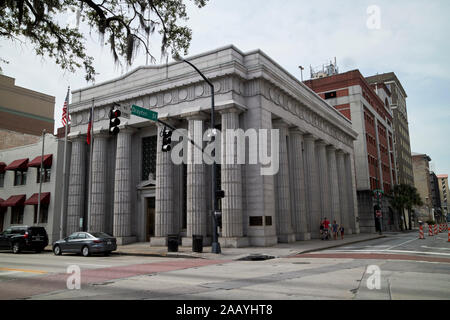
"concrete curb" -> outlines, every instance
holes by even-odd
[[[347,245],[352,244],[363,242],[388,237],[385,235],[379,235],[379,236],[367,239],[357,240],[339,244],[335,245],[331,245],[326,247],[314,249],[310,249],[298,252],[299,253],[293,254],[294,255],[296,255],[308,253],[319,251],[321,251],[329,249],[343,246]],[[291,256],[293,256],[292,255],[288,255]]]
[[[128,256],[136,256],[155,257],[176,258],[187,258],[206,259],[204,257],[187,254],[165,253],[147,253],[137,252],[135,253],[131,252],[115,251],[117,252],[112,252],[111,255]]]

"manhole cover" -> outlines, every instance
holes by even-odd
[[[238,259],[240,261],[261,261],[273,259],[276,258],[273,256],[257,254],[253,254],[255,255],[251,255]]]

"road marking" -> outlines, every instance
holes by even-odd
[[[421,246],[423,248],[435,249],[442,250],[450,250],[450,248],[441,248],[435,247]]]
[[[21,273],[18,271],[8,271],[6,272],[1,272],[0,275],[1,276],[7,275]]]
[[[366,250],[362,249],[360,250],[328,250],[325,252],[338,253],[351,253],[355,252],[364,253],[379,253],[383,252],[392,253],[414,253],[428,255],[433,255],[450,256],[450,253],[434,252],[415,251],[399,250]]]
[[[414,239],[409,240],[397,245],[395,245],[384,250],[389,250],[393,248],[398,247],[410,242],[418,240],[418,238],[414,238]]]
[[[70,265],[74,265],[89,266],[106,267],[112,267],[112,265],[106,265],[94,264],[78,263],[73,262],[73,263],[66,262],[65,264]]]
[[[10,268],[4,268],[0,267],[0,271],[11,271],[20,272],[31,273],[42,274],[46,274],[49,272],[37,270],[18,269]]]

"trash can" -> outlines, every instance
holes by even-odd
[[[179,236],[176,234],[171,234],[173,235],[168,235],[168,252],[178,252],[178,251],[179,239],[178,241]]]
[[[193,252],[202,253],[203,249],[203,236],[201,235],[193,235],[192,238],[192,250]]]

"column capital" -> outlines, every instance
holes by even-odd
[[[82,134],[80,131],[76,131],[68,134],[68,140],[74,142],[74,141],[78,141],[85,140],[86,138],[86,134]]]
[[[308,133],[309,134],[304,134],[303,137],[305,141],[311,141],[313,142],[319,139],[313,135]]]
[[[327,142],[321,139],[318,139],[316,142],[317,145],[320,146],[326,147],[328,144]]]
[[[229,103],[231,104],[219,105],[221,106],[216,106],[215,109],[217,111],[222,115],[222,114],[231,113],[235,113],[239,114],[244,112],[248,109],[242,105],[235,103]]]
[[[337,148],[333,145],[327,145],[326,149],[327,149],[328,152],[336,152]]]
[[[307,133],[296,126],[291,126],[293,127],[289,127],[289,133],[292,134],[296,134],[303,135]]]
[[[204,112],[200,111],[191,111],[193,112],[188,112],[181,115],[180,115],[181,117],[186,119],[187,120],[195,120],[204,121],[210,118],[208,114]]]
[[[93,132],[94,138],[109,138],[109,135],[108,130],[106,130],[102,127],[98,128],[96,128],[92,130]]]
[[[275,129],[279,129],[284,128],[288,129],[289,128],[289,124],[285,121],[282,119],[275,119],[277,120],[272,120],[272,127]]]
[[[125,134],[123,133],[130,134],[134,134],[132,133],[136,132],[136,128],[132,127],[127,124],[122,124],[124,125],[120,125],[119,128],[120,129],[119,134]]]

